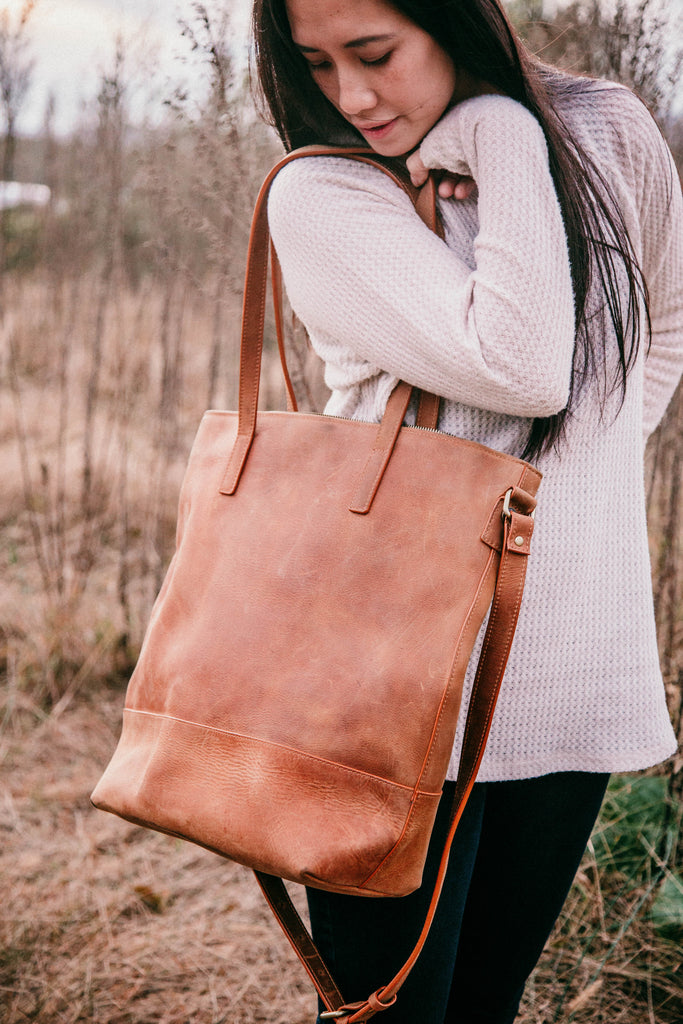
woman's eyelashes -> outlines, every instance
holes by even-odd
[[[391,57],[393,51],[389,51],[379,57],[370,59],[366,58],[359,58],[361,64],[367,67],[375,67],[383,65],[387,63]],[[328,69],[332,66],[332,62],[328,60],[320,60],[314,61],[306,58],[309,68],[314,71]]]
[[[377,58],[371,59],[361,59],[361,63],[367,66],[379,66],[387,63],[392,55],[392,51],[388,51],[388,52]]]

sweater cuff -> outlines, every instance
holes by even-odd
[[[480,150],[490,144],[497,147],[505,146],[508,139],[514,138],[518,144],[522,137],[528,140],[527,145],[534,147],[540,145],[546,150],[545,138],[539,122],[522,104],[506,96],[495,94],[486,94],[465,100],[448,111],[425,137],[420,147],[420,156],[425,166],[432,169],[443,169],[458,174],[471,176],[478,180]]]

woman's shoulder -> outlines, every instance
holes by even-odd
[[[271,188],[269,200],[269,210],[286,208],[293,203],[298,206],[302,203],[344,204],[349,201],[371,202],[376,199],[411,208],[410,198],[390,175],[377,167],[348,156],[302,154],[283,165],[276,175]]]
[[[620,138],[635,148],[651,145],[653,140],[663,141],[661,132],[653,116],[641,98],[625,85],[611,81],[559,74],[550,79],[550,92],[557,110],[568,122],[584,130],[599,135],[606,130]]]
[[[566,75],[550,85],[555,108],[574,137],[594,160],[609,180],[621,179],[631,192],[641,193],[647,178],[649,189],[662,187],[670,194],[672,177],[672,159],[660,128],[645,103],[630,89],[620,84],[609,81],[576,78]]]

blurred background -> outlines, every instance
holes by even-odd
[[[251,208],[260,182],[281,151],[277,138],[256,113],[247,81],[249,0],[0,0],[0,782],[0,1023],[170,1024],[176,1022],[311,1024],[315,1000],[246,873],[208,853],[91,811],[88,796],[115,745],[124,693],[152,604],[173,550],[177,496],[191,441],[205,407],[235,407],[242,280]],[[683,840],[683,760],[680,756],[653,772],[615,780],[569,902],[525,997],[522,1024],[558,1021],[665,1024],[683,1020]],[[678,0],[512,0],[506,8],[534,51],[551,64],[629,84],[646,100],[683,168],[683,4]],[[661,654],[672,718],[680,737],[683,684],[681,569],[682,397],[679,390],[646,455],[653,578]],[[325,402],[320,369],[294,323],[288,341],[295,387],[304,406],[319,412]],[[270,323],[261,401],[276,408],[284,402]]]

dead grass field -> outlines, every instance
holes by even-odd
[[[132,826],[91,807],[88,797],[116,741],[123,691],[99,685],[27,729],[5,731],[0,749],[0,1021],[4,1024],[253,1024],[313,1024],[315,1000],[307,979],[272,918],[249,872],[191,845]],[[658,940],[649,924],[642,890],[605,888],[588,852],[562,919],[529,986],[520,1024],[574,1021],[579,1024],[678,1024],[683,1016],[683,974],[679,945]]]
[[[0,360],[0,462],[4,482],[0,510],[2,574],[0,601],[0,1023],[90,1021],[99,1024],[243,1021],[296,1024],[313,1019],[315,1000],[249,872],[197,848],[129,825],[92,808],[88,798],[114,747],[123,700],[122,684],[141,639],[153,596],[172,548],[177,497],[189,446],[205,404],[215,310],[206,295],[181,282],[129,290],[116,286],[102,307],[97,277],[62,283],[40,275],[5,283]],[[218,378],[218,402],[234,406],[240,304],[224,300],[223,370]],[[102,348],[89,425],[87,409],[95,340]],[[271,403],[280,386],[266,367],[262,401]],[[85,449],[91,463],[91,495],[83,496]]]
[[[30,733],[5,739],[2,747],[0,865],[2,909],[0,931],[0,1019],[4,1024],[96,1022],[102,1024],[178,1024],[182,1022],[267,1022],[277,1024],[302,1024],[313,1019],[314,1000],[286,945],[270,920],[270,914],[250,873],[198,848],[130,825],[92,808],[88,797],[113,745],[120,712],[121,694],[102,689],[38,724]]]

